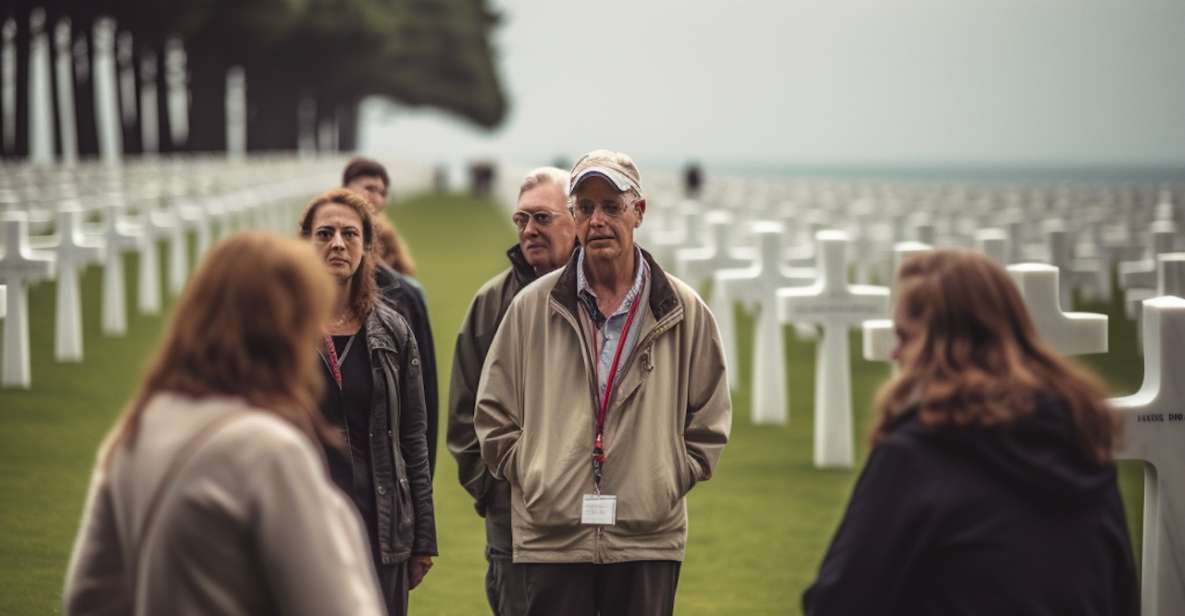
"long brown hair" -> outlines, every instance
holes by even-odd
[[[319,412],[317,403],[323,386],[315,350],[322,324],[330,313],[333,282],[312,250],[303,242],[263,233],[239,233],[219,243],[205,257],[185,289],[147,373],[110,436],[102,457],[105,465],[118,445],[134,443],[147,402],[158,392],[171,392],[194,398],[232,396],[285,419],[316,442],[336,445],[336,435]]]
[[[381,213],[373,213],[376,230],[376,239],[374,247],[374,252],[378,260],[400,273],[409,276],[416,276],[416,265],[406,244],[401,237],[393,223],[383,217]]]
[[[1007,426],[1034,412],[1040,396],[1051,396],[1065,405],[1078,446],[1086,457],[1100,463],[1108,461],[1119,436],[1119,420],[1106,402],[1104,388],[1096,377],[1066,360],[1041,343],[1018,290],[1002,267],[981,254],[968,250],[941,249],[913,255],[903,262],[897,276],[895,321],[902,338],[898,352],[901,371],[879,390],[875,402],[879,418],[873,434],[874,443],[890,431],[897,419],[914,411],[926,426]]]
[[[375,229],[368,204],[363,197],[348,189],[335,189],[324,193],[313,199],[306,207],[299,221],[301,237],[307,240],[312,236],[314,219],[318,208],[330,203],[344,206],[351,209],[360,217],[363,227],[364,250],[360,264],[351,279],[351,289],[348,304],[352,316],[360,320],[369,315],[377,300],[377,289],[375,281],[375,256],[373,250],[375,235]]]

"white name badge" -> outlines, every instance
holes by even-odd
[[[583,498],[583,502],[581,523],[587,525],[614,525],[616,513],[616,496],[610,495],[603,495],[585,494]]]

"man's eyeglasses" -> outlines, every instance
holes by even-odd
[[[533,219],[536,225],[540,227],[547,227],[554,221],[557,215],[553,213],[544,211],[530,212],[520,211],[513,213],[512,220],[519,230],[525,229],[528,223]]]
[[[627,209],[628,205],[622,202],[604,202],[599,205],[591,201],[580,201],[575,203],[571,206],[571,210],[574,216],[580,220],[585,220],[592,217],[598,207],[606,217],[613,218],[617,218],[623,215]]]

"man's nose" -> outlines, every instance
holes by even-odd
[[[589,219],[590,224],[597,225],[603,225],[607,222],[608,216],[602,207],[595,207]]]

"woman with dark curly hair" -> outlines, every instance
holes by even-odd
[[[328,452],[331,478],[351,497],[366,525],[380,584],[390,614],[407,614],[407,593],[423,579],[437,554],[431,481],[429,470],[423,378],[417,344],[406,321],[377,297],[372,246],[375,236],[368,204],[355,192],[339,188],[317,197],[307,207],[300,221],[300,235],[309,241],[336,283],[332,314],[323,326],[325,335],[319,349],[327,393],[321,398],[321,411],[340,430],[345,442],[344,450]]]
[[[1097,380],[1041,344],[1019,293],[1003,269],[980,254],[961,250],[938,250],[909,257],[898,271],[895,322],[899,344],[894,354],[901,370],[879,391],[872,450],[813,586],[802,597],[808,615],[893,614],[923,615],[1004,614],[1137,615],[1139,588],[1112,456],[1120,427]]]

